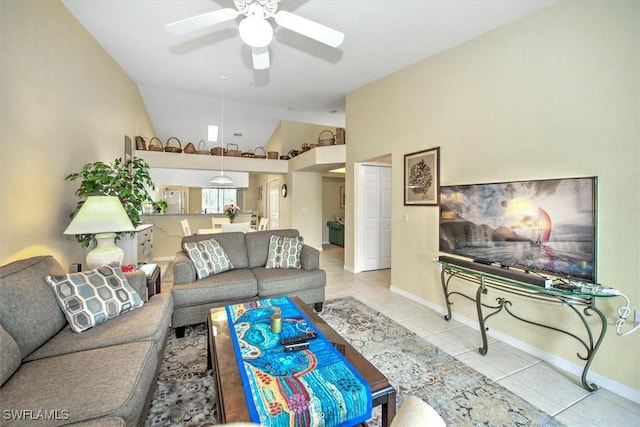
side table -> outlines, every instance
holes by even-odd
[[[144,272],[146,276],[147,283],[148,297],[161,292],[160,269],[157,264],[142,264],[137,268]]]

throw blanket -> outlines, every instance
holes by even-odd
[[[369,385],[336,349],[288,298],[281,297],[227,306],[226,310],[236,355],[252,422],[267,426],[346,426],[364,422],[371,417],[371,394]],[[295,352],[284,352],[280,339],[303,334],[311,329],[319,336],[309,341],[309,349]],[[272,333],[270,329],[270,316],[280,314],[282,318],[282,333]]]

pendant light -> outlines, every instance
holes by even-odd
[[[219,79],[222,83],[221,100],[221,118],[220,129],[221,139],[221,162],[220,175],[213,177],[210,182],[213,186],[218,187],[225,187],[232,186],[235,182],[228,176],[224,175],[223,164],[225,154],[224,151],[224,82],[227,78],[220,75]]]

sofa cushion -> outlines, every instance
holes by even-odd
[[[19,367],[22,359],[18,345],[11,335],[6,330],[0,326],[0,361],[3,361],[0,364],[0,387]]]
[[[40,256],[13,262],[0,268],[0,322],[5,330],[13,337],[20,349],[21,357],[25,357],[65,327],[67,322],[63,313],[58,304],[51,288],[44,279],[46,275],[60,275],[65,273],[57,261],[52,256]]]
[[[293,237],[293,238],[277,236],[271,236],[269,246],[268,256],[265,268],[270,269],[275,269],[280,268],[284,269],[293,268],[299,269],[301,266],[300,257],[303,244],[303,237]]]
[[[255,297],[258,293],[256,279],[251,270],[246,268],[232,270],[200,280],[194,282],[181,284],[174,284],[172,291],[175,307],[181,307],[213,303],[223,301]]]
[[[55,295],[73,330],[77,332],[81,332],[130,310],[140,307],[143,303],[142,299],[130,286],[124,274],[119,266],[105,266],[88,271],[63,275],[49,276],[45,278],[54,289]]]
[[[212,275],[227,271],[235,268],[227,256],[225,251],[215,239],[208,239],[197,242],[184,242],[184,249],[194,264],[198,279],[203,279]]]
[[[246,233],[245,239],[248,252],[249,268],[262,267],[266,265],[269,250],[270,238],[274,235],[282,237],[299,237],[299,232],[295,229],[279,229],[277,230],[268,230]]]
[[[64,423],[82,422],[106,416],[119,417],[125,420],[126,425],[137,425],[142,412],[146,407],[145,402],[148,392],[155,384],[155,374],[159,362],[152,341],[139,341],[130,343],[68,354],[24,363],[0,390],[0,400],[3,410],[18,410],[47,411],[58,410],[61,417],[67,417]],[[61,421],[54,422],[38,422],[37,425],[60,425]],[[11,420],[6,425],[25,425],[19,422]]]
[[[240,232],[216,233],[215,235],[215,239],[224,250],[229,260],[236,269],[244,268],[248,267],[247,247],[245,241],[245,233]],[[182,248],[186,242],[196,242],[211,239],[212,235],[194,235],[192,236],[187,236],[182,238]]]
[[[326,271],[319,269],[315,270],[293,269],[269,269],[262,267],[251,269],[258,282],[258,293],[261,298],[293,294],[298,291],[315,288],[323,288],[326,284]]]
[[[169,292],[153,295],[140,309],[130,311],[85,331],[81,334],[75,333],[69,325],[42,346],[28,356],[24,361],[30,361],[75,352],[125,343],[133,341],[149,340],[154,342],[157,352],[161,352],[165,341],[168,335],[168,330],[173,310],[173,300]]]

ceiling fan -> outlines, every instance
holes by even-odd
[[[253,67],[259,71],[270,67],[268,46],[273,39],[273,28],[268,20],[273,18],[278,25],[335,48],[341,45],[344,39],[343,33],[298,15],[282,10],[278,12],[278,0],[234,0],[235,9],[231,8],[226,8],[206,13],[172,23],[165,26],[167,30],[175,34],[184,34],[235,19],[241,15],[245,16],[239,24],[238,28],[241,39],[252,48]]]

